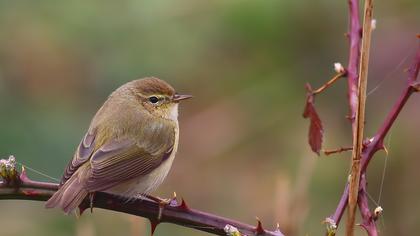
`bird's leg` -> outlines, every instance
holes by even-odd
[[[93,213],[93,204],[95,193],[96,192],[93,192],[89,193],[90,208],[91,213]]]
[[[161,219],[162,214],[165,206],[169,204],[171,201],[171,199],[169,198],[162,198],[149,195],[145,195],[144,197],[150,200],[157,202],[159,205],[159,210],[158,216],[157,218],[159,222]]]

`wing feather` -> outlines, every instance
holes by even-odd
[[[79,145],[77,150],[65,170],[60,184],[63,185],[70,177],[76,173],[81,166],[84,166],[81,182],[89,192],[98,191],[103,191],[119,184],[125,181],[148,174],[156,168],[171,155],[173,149],[175,137],[175,129],[169,129],[164,124],[157,122],[142,130],[140,136],[129,136],[124,139],[118,138],[118,136],[108,137],[105,142],[98,141],[104,139],[95,132],[96,128],[86,134]],[[102,143],[99,147],[95,141]]]
[[[109,142],[96,151],[92,156],[90,161],[91,167],[91,173],[85,184],[88,191],[102,191],[117,185],[122,182],[148,174],[160,165],[171,154],[173,145],[163,152],[151,154],[143,148],[138,146],[133,140],[125,140],[123,141],[115,141]]]
[[[95,134],[93,133],[88,132],[81,141],[75,153],[73,158],[68,164],[65,170],[59,185],[63,185],[77,170],[81,165],[87,162],[93,153],[94,152],[94,148]]]

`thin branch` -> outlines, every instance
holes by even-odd
[[[344,152],[353,150],[353,147],[341,147],[337,149],[325,150],[323,152],[326,156],[330,155]]]
[[[359,75],[357,99],[357,108],[355,120],[355,129],[353,129],[353,149],[352,156],[351,173],[349,189],[350,192],[348,202],[349,200],[349,207],[346,231],[346,235],[350,236],[354,235],[354,229],[356,210],[358,199],[360,176],[360,160],[363,147],[364,131],[365,115],[368,68],[370,47],[373,6],[373,0],[365,0],[364,12],[363,33],[361,53]]]
[[[376,227],[375,221],[377,220],[377,216],[376,218],[369,209],[368,201],[366,176],[364,173],[361,177],[360,186],[361,186],[359,195],[358,196],[358,203],[363,220],[362,224],[360,224],[367,232],[369,236],[376,236],[378,235],[378,231]]]
[[[359,0],[348,0],[349,8],[349,32],[348,34],[350,47],[349,50],[349,56],[347,69],[348,87],[348,92],[349,108],[350,112],[349,117],[352,122],[353,131],[355,129],[355,125],[354,120],[356,115],[357,105],[357,93],[358,75],[358,71],[360,56],[361,35],[361,31],[359,11]]]
[[[278,229],[274,231],[263,230],[260,220],[256,226],[250,225],[237,221],[193,209],[187,206],[186,202],[183,200],[179,203],[174,197],[167,206],[148,199],[137,199],[128,201],[124,197],[101,192],[97,192],[94,197],[93,208],[100,208],[148,218],[152,225],[152,230],[160,223],[164,222],[171,223],[190,228],[218,235],[256,235],[279,236],[283,235]],[[25,200],[46,201],[53,195],[58,188],[58,184],[54,183],[33,181],[28,178],[24,169],[21,174],[17,173],[15,169],[10,167],[6,168],[4,164],[8,161],[1,160],[0,172],[3,181],[0,181],[0,199],[18,199]],[[89,199],[87,197],[80,206],[81,212],[90,207]]]
[[[346,69],[347,73],[348,89],[349,113],[348,117],[352,124],[352,130],[355,130],[356,126],[355,120],[357,107],[357,94],[358,74],[358,70],[360,58],[361,36],[360,16],[359,11],[359,0],[348,0],[349,14],[349,30],[348,34],[349,40],[349,54],[348,65]],[[337,228],[340,222],[345,209],[347,207],[348,201],[349,186],[346,185],[343,195],[333,215],[327,218],[326,220],[333,229]]]
[[[383,141],[396,119],[399,115],[402,109],[405,105],[409,98],[417,90],[413,87],[417,83],[416,78],[418,77],[420,65],[420,44],[419,46],[416,55],[412,64],[409,70],[409,74],[406,85],[401,94],[399,99],[397,100],[384,121],[375,135],[365,147],[361,155],[361,173],[364,174],[370,161],[375,153],[379,150],[383,149]],[[338,205],[333,215],[326,219],[337,225],[339,224],[345,209],[347,207],[349,192],[349,185],[347,184],[342,195]]]
[[[345,70],[344,72],[341,72],[337,74],[331,79],[326,83],[319,88],[313,91],[312,94],[314,95],[318,94],[322,92],[333,84],[339,79],[345,76],[346,74]]]

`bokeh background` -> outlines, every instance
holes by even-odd
[[[279,222],[282,230],[290,235],[320,235],[324,233],[323,219],[334,211],[346,181],[349,167],[349,153],[329,157],[313,155],[307,144],[308,121],[302,118],[305,96],[304,83],[309,82],[316,88],[334,75],[333,62],[347,63],[348,43],[344,35],[347,29],[347,1],[221,0],[204,1],[184,0],[61,1],[0,1],[0,157],[15,155],[18,161],[58,179],[89,124],[90,120],[111,91],[127,81],[146,76],[157,76],[171,83],[178,91],[195,95],[194,99],[182,104],[180,115],[181,138],[179,152],[170,174],[156,194],[167,198],[175,191],[187,201],[191,207],[254,224],[257,215],[267,228],[273,228]],[[419,144],[420,96],[414,96],[408,103],[386,141],[389,151],[387,159],[383,152],[377,154],[368,171],[369,189],[372,199],[384,208],[384,214],[378,225],[383,235],[409,235],[420,231]],[[367,135],[374,134],[407,78],[404,71],[410,63],[417,46],[415,36],[420,26],[420,2],[416,0],[376,1],[375,13],[377,28],[373,33],[367,114]],[[80,236],[111,235],[149,235],[149,227],[146,220],[118,213],[100,210],[85,214],[78,220],[55,210],[45,210],[40,202],[0,200],[0,234],[5,236],[36,235],[75,235]],[[317,107],[325,126],[325,148],[333,148],[351,145],[350,127],[347,120],[346,81],[340,81],[317,100]],[[162,224],[157,228],[156,235],[204,235],[208,234],[174,225]],[[380,187],[386,158],[387,164],[382,191]],[[30,172],[32,179],[48,180],[41,176]]]

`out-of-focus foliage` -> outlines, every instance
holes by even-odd
[[[308,80],[315,88],[334,75],[333,62],[347,63],[347,41],[343,35],[347,29],[347,1],[217,0],[210,1],[182,0],[141,1],[137,0],[107,1],[0,1],[0,156],[14,154],[18,161],[58,178],[89,124],[90,119],[109,93],[123,83],[139,77],[156,76],[168,81],[179,91],[193,94],[196,98],[182,105],[180,113],[181,138],[180,149],[170,175],[156,194],[166,198],[174,192],[188,200],[190,206],[254,224],[257,215],[268,228],[279,222],[283,231],[296,235],[320,235],[324,230],[320,222],[334,210],[347,178],[349,154],[314,159],[307,142],[308,122],[301,117],[305,101],[304,83]],[[368,98],[367,133],[371,135],[383,119],[405,79],[404,70],[416,46],[415,34],[420,22],[420,2],[416,0],[376,2],[375,13],[378,23],[373,38],[369,84],[370,88],[380,85]],[[419,230],[418,215],[420,191],[414,180],[420,178],[418,151],[420,122],[419,97],[413,97],[392,132],[392,139],[387,142],[390,153],[380,204],[384,209],[384,216],[379,225],[384,235],[408,235]],[[0,201],[0,235],[24,235],[140,235],[150,231],[144,220],[117,213],[96,210],[92,216],[88,213],[77,220],[56,210],[44,210],[41,202]],[[345,81],[340,81],[324,94],[317,97],[317,107],[325,128],[325,147],[349,146],[351,140],[350,127],[345,118],[347,110]],[[369,193],[377,201],[385,155],[381,152],[369,168]],[[156,235],[207,235],[203,233],[165,223],[157,228]],[[32,178],[45,179],[32,173]]]

